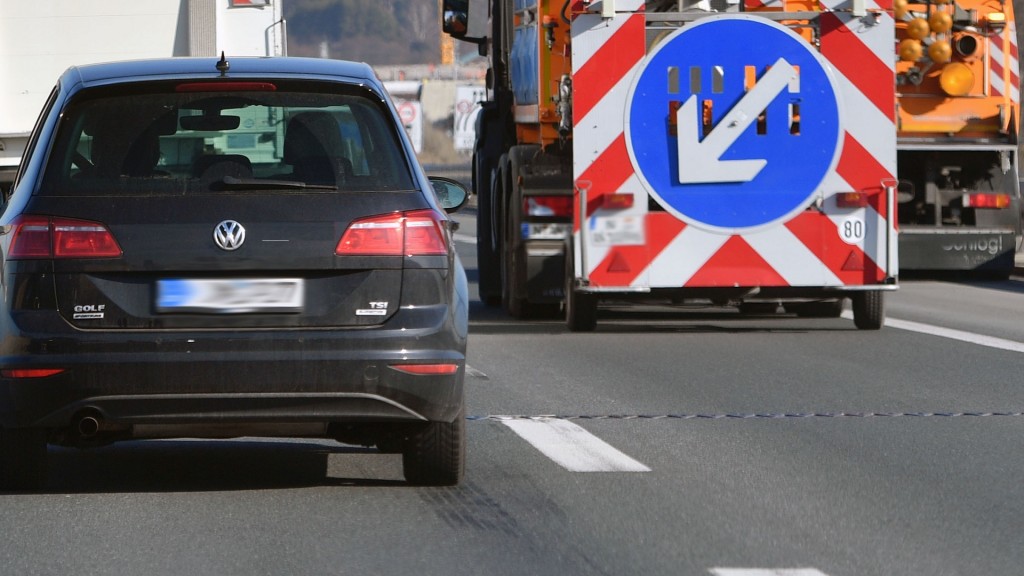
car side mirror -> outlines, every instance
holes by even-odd
[[[469,195],[468,189],[460,183],[452,179],[443,177],[431,176],[429,179],[442,208],[448,213],[452,213],[460,209],[468,201]]]

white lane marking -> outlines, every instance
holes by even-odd
[[[890,318],[885,318],[885,326],[937,336],[994,348],[1016,352],[1024,352],[1024,343],[990,336],[915,322]],[[852,311],[843,311],[842,317],[849,319],[853,318]]]
[[[713,568],[709,571],[716,576],[829,576],[823,572],[810,568]]]
[[[490,378],[483,372],[467,364],[466,367],[466,374],[472,377],[485,380]]]
[[[457,242],[468,244],[473,244],[473,245],[477,244],[477,240],[475,237],[463,234],[453,234],[453,239]]]
[[[647,472],[651,469],[631,458],[574,423],[563,419],[538,417],[529,419],[516,419],[502,420],[503,423],[549,458],[568,470],[575,472]]]

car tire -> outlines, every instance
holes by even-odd
[[[463,405],[453,422],[432,422],[407,440],[403,453],[403,470],[406,480],[411,484],[423,486],[451,486],[459,484],[464,477],[466,445],[466,427],[465,408]]]
[[[0,429],[0,488],[7,490],[34,490],[43,487],[47,480],[47,446],[45,430],[32,428]]]

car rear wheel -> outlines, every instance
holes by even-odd
[[[425,486],[449,486],[459,484],[464,476],[466,444],[466,427],[465,408],[463,405],[453,422],[431,422],[423,429],[409,438],[403,451],[403,469],[406,480],[411,484]]]
[[[28,428],[26,429],[0,429],[0,488],[11,490],[32,490],[45,486],[47,475],[47,446],[45,430]]]

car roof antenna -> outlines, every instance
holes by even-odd
[[[228,71],[230,67],[230,62],[226,60],[225,53],[222,51],[220,60],[216,63],[216,69],[220,72],[222,76],[225,76]]]

